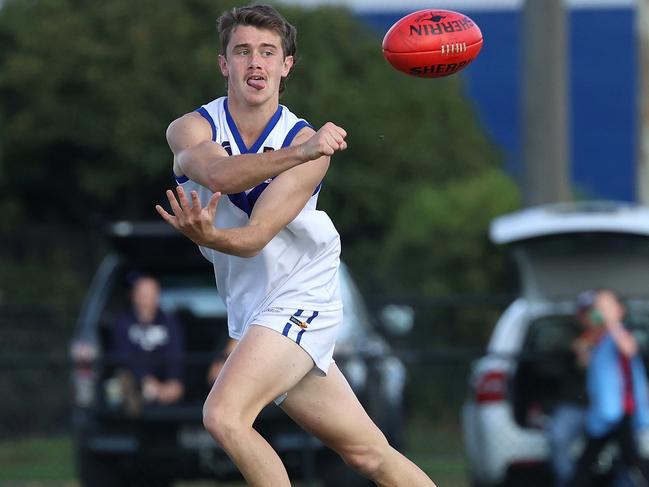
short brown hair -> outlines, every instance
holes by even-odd
[[[285,19],[279,12],[269,5],[250,5],[252,6],[235,7],[228,11],[226,11],[217,19],[217,29],[220,39],[222,55],[226,56],[226,52],[233,30],[239,25],[256,27],[270,30],[278,34],[281,39],[284,57],[293,56],[294,60],[293,65],[288,75],[280,81],[280,85],[279,90],[280,94],[284,91],[286,80],[291,73],[297,61],[297,29]]]

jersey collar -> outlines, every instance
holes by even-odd
[[[224,109],[228,126],[239,149],[240,154],[257,153],[263,143],[267,138],[270,133],[277,124],[282,114],[282,105],[279,105],[276,112],[271,118],[255,143],[248,149],[245,144],[233,119],[228,108],[227,97],[224,101]]]

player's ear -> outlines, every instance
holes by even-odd
[[[290,72],[292,67],[293,67],[294,61],[294,57],[292,56],[286,56],[284,60],[283,68],[282,73],[282,77],[287,77]]]
[[[227,78],[229,74],[228,69],[226,56],[222,54],[219,54],[218,57],[220,70],[222,75]]]

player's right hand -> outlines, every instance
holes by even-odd
[[[195,243],[202,246],[208,246],[215,231],[214,222],[216,214],[216,209],[218,201],[221,195],[219,192],[213,194],[207,206],[202,207],[197,191],[191,191],[191,205],[181,185],[176,188],[177,199],[172,190],[167,190],[166,194],[173,214],[168,213],[161,205],[156,205],[155,208],[164,220]]]
[[[339,127],[331,122],[327,122],[312,136],[303,144],[303,148],[306,160],[314,160],[324,156],[332,156],[335,152],[344,150],[348,147],[345,138],[348,134],[343,128]]]

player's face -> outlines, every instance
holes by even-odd
[[[277,100],[279,95],[279,86],[281,78],[287,76],[293,63],[292,56],[284,57],[280,36],[273,31],[249,26],[238,26],[233,31],[226,52],[226,56],[219,56],[220,68],[223,75],[228,78],[228,95],[233,96],[241,101],[251,105],[259,105],[271,100]]]

